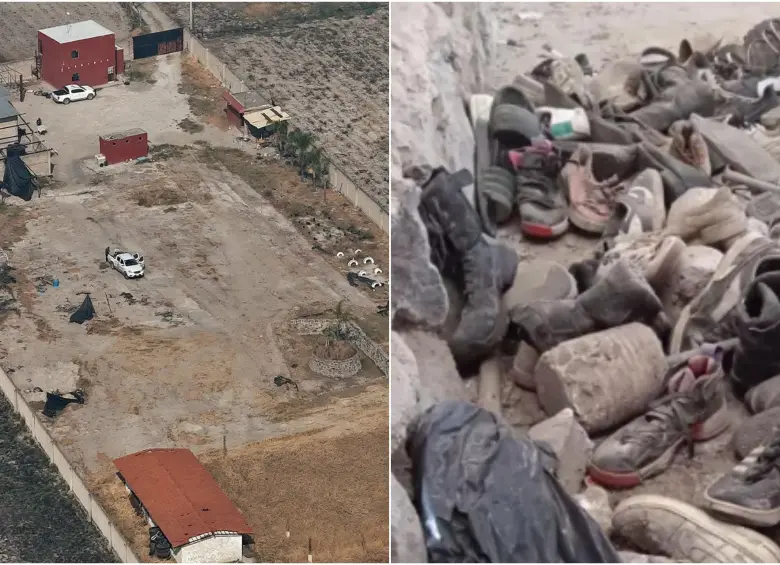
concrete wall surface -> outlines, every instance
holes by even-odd
[[[83,480],[78,473],[58,447],[45,428],[37,413],[31,409],[21,393],[4,371],[0,367],[0,390],[24,421],[31,434],[44,452],[57,467],[64,480],[86,511],[92,521],[107,540],[119,559],[126,563],[136,563],[140,562],[127,541],[113,524],[100,504],[89,492]]]

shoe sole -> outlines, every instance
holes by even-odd
[[[524,221],[521,220],[520,225],[521,232],[526,236],[533,239],[556,239],[562,236],[568,229],[570,220],[566,219],[558,224],[552,225],[537,224]]]
[[[573,206],[569,206],[568,211],[569,221],[582,231],[595,235],[602,235],[606,227],[608,219],[601,222],[595,222],[586,218],[577,211]]]
[[[761,527],[772,527],[780,524],[780,508],[764,511],[746,508],[737,505],[713,498],[709,494],[709,489],[704,494],[705,504],[708,509],[728,517],[748,526]]]
[[[644,481],[663,472],[670,467],[680,447],[684,446],[684,437],[671,446],[658,458],[637,471],[628,473],[612,472],[589,464],[588,475],[593,481],[603,486],[615,489],[631,488],[639,485]],[[697,442],[704,442],[716,437],[728,429],[731,421],[725,401],[714,415],[710,417],[707,421],[695,426],[692,432],[692,439]]]
[[[735,562],[758,563],[780,563],[780,548],[766,536],[746,528],[721,522],[711,517],[701,510],[683,502],[657,495],[637,495],[620,503],[614,511],[613,522],[616,530],[622,529],[621,521],[625,520],[625,513],[636,509],[659,510],[670,513],[682,519],[682,523],[674,535],[665,540],[663,551],[676,560],[683,560],[687,562],[712,562],[731,563]],[[704,542],[703,546],[691,543],[698,538]],[[646,526],[649,520],[640,518],[642,524]],[[647,550],[655,548],[641,548]]]

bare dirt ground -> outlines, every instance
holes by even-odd
[[[0,248],[8,252],[16,282],[9,286],[14,300],[0,315],[3,336],[0,363],[32,403],[43,400],[32,388],[87,391],[87,404],[70,406],[48,427],[70,460],[99,490],[100,499],[136,544],[137,554],[145,559],[142,522],[132,521],[127,500],[114,498],[106,464],[115,457],[152,447],[187,447],[200,455],[227,446],[229,462],[223,474],[244,473],[247,480],[222,485],[255,522],[260,553],[271,543],[273,558],[299,560],[301,535],[321,542],[323,559],[342,554],[358,561],[387,559],[387,535],[374,526],[386,522],[387,510],[375,501],[387,490],[385,438],[372,453],[361,436],[387,420],[387,379],[366,358],[358,376],[343,380],[322,378],[305,368],[315,343],[290,334],[286,323],[305,312],[332,310],[342,301],[350,318],[357,321],[376,342],[388,344],[387,318],[376,315],[376,306],[387,302],[387,291],[351,287],[346,280],[347,265],[335,253],[359,246],[371,252],[382,266],[387,265],[387,237],[337,193],[324,195],[275,158],[260,158],[254,146],[238,145],[220,122],[213,81],[181,53],[135,63],[133,83],[102,89],[93,101],[61,106],[31,95],[17,105],[31,120],[39,116],[48,127],[47,141],[57,149],[55,182],[31,202],[10,201],[0,209]],[[268,447],[264,440],[318,431],[325,459],[290,475],[284,511],[264,503],[269,497],[257,494],[278,478],[244,465],[244,460],[261,460]],[[94,164],[100,132],[145,128],[152,145],[152,162],[97,168]],[[105,246],[135,249],[145,256],[148,270],[144,279],[127,281],[103,262]],[[283,547],[263,537],[268,526],[262,519],[280,513],[288,515],[296,542]],[[315,506],[305,492],[299,501],[295,484],[321,484],[322,507],[305,518],[296,510]],[[98,315],[82,326],[67,321],[82,299],[89,291]],[[355,508],[365,509],[365,551],[359,534],[344,536],[351,523],[343,519]],[[352,491],[327,491],[325,485],[343,480],[331,470],[345,471],[347,460],[354,468]],[[291,377],[299,387],[274,385],[276,375]],[[57,290],[40,282],[53,276],[61,281]],[[210,466],[220,480],[219,463]]]
[[[494,11],[499,40],[496,50],[497,64],[492,71],[492,89],[511,82],[516,75],[529,71],[540,59],[544,43],[569,56],[585,51],[597,71],[605,62],[621,56],[637,55],[647,46],[661,46],[676,52],[681,40],[696,33],[710,32],[727,41],[742,37],[749,28],[766,18],[780,17],[780,7],[773,4],[743,2],[738,4],[704,2],[668,4],[664,3],[530,3],[494,4]],[[617,500],[633,494],[650,492],[674,497],[696,504],[706,487],[736,462],[730,445],[731,433],[726,433],[715,440],[696,446],[696,456],[691,460],[681,454],[670,470],[637,488],[612,496]],[[569,264],[582,258],[595,248],[596,241],[571,233],[555,244],[531,244],[510,229],[504,237],[515,245],[522,260],[541,258]],[[746,411],[742,405],[732,399],[730,406],[735,426],[745,417]],[[508,45],[506,40],[515,40],[516,46]]]
[[[197,35],[222,60],[253,89],[260,89],[292,115],[294,126],[315,134],[326,153],[361,187],[387,207],[388,199],[388,56],[389,12],[387,4],[361,3],[286,4],[260,3],[207,3],[194,4]],[[189,20],[189,3],[159,3],[160,7],[178,23],[186,26]]]
[[[89,3],[51,2],[0,2],[0,62],[24,60],[33,58],[36,49],[37,31],[46,28],[89,20],[94,20],[115,33],[118,42],[122,42],[130,36],[133,25],[127,11],[123,8],[122,3],[110,2]]]

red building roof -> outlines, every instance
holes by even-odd
[[[222,532],[234,532],[240,534],[251,534],[252,530],[236,507],[189,449],[150,449],[116,459],[114,463],[128,486],[144,505],[153,521],[163,532],[173,547],[185,546],[192,538]]]

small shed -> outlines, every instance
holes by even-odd
[[[148,155],[148,137],[147,132],[139,128],[136,128],[125,131],[102,135],[99,138],[100,153],[104,155],[108,165],[119,163],[140,158]]]
[[[225,110],[228,121],[240,130],[250,133],[256,137],[263,137],[272,131],[275,124],[281,121],[289,120],[290,116],[279,107],[267,101],[258,91],[249,91],[238,93],[233,93],[225,91],[222,98],[227,102]]]
[[[150,525],[159,527],[171,545],[175,559],[181,563],[226,563],[242,561],[244,536],[251,536],[252,530],[240,512],[208,472],[189,449],[149,449],[113,460],[120,478],[130,493],[137,498]]]

